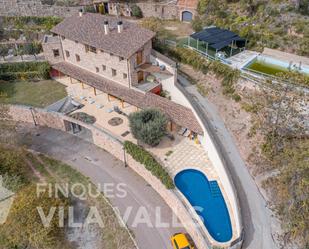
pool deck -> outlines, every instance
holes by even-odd
[[[282,51],[268,48],[264,48],[262,55],[268,56],[278,60],[287,62],[288,63],[292,62],[294,64],[298,64],[301,62],[302,65],[308,67],[309,67],[309,59],[308,57],[300,56],[294,54],[283,52]]]
[[[231,64],[229,65],[235,69],[241,69],[245,66],[260,54],[260,53],[254,51],[246,50],[245,50],[227,59]]]
[[[174,142],[166,138],[163,139],[158,147],[150,148],[146,148],[150,151],[157,156],[173,179],[180,171],[187,169],[195,169],[200,171],[205,174],[205,175],[209,181],[216,180],[219,185],[226,204],[229,212],[232,226],[233,235],[230,241],[236,240],[235,230],[236,232],[236,226],[232,209],[228,197],[220,180],[219,176],[204,149],[200,144],[196,144],[193,140],[176,135]],[[192,208],[191,205],[183,195],[177,190],[179,192],[178,195],[182,198],[184,203],[189,207],[187,208]],[[218,243],[212,239],[208,233],[208,236],[213,243]],[[165,155],[169,151],[173,152],[169,155]],[[224,243],[220,243],[217,245],[224,245]],[[204,226],[202,222],[200,225]]]

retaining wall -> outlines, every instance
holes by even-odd
[[[68,7],[62,6],[50,5],[42,4],[41,0],[0,0],[0,16],[51,16],[68,17],[75,13],[78,13],[79,9],[81,9],[81,6]]]
[[[90,125],[56,112],[47,111],[43,109],[17,105],[7,105],[8,109],[8,115],[0,115],[0,119],[12,120],[20,122],[35,123],[40,126],[44,126],[64,131],[68,131],[68,122],[73,122],[82,126],[91,131],[92,135],[93,143],[99,147],[107,151],[113,155],[118,159],[122,161],[126,161],[128,166],[138,174],[158,192],[163,199],[169,206],[171,208],[192,238],[198,248],[203,249],[209,248],[206,240],[198,229],[189,212],[181,201],[177,196],[175,190],[169,190],[162,184],[160,180],[153,176],[143,165],[136,161],[128,154],[124,157],[123,143],[124,141],[119,138],[112,135],[107,130]]]
[[[211,161],[219,176],[232,208],[232,215],[234,216],[236,228],[237,235],[238,235],[236,240],[232,242],[233,246],[229,248],[237,249],[241,248],[243,240],[243,231],[242,220],[239,203],[236,191],[233,183],[232,178],[229,172],[228,161],[225,156],[226,152],[222,150],[223,147],[215,136],[215,132],[209,122],[204,112],[195,100],[194,102],[194,97],[189,94],[179,83],[175,83],[176,87],[183,93],[187,100],[191,101],[192,110],[204,131],[204,135],[198,137],[204,149],[207,153]]]

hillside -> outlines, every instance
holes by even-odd
[[[228,28],[251,40],[248,48],[260,51],[265,47],[273,48],[288,52],[295,53],[299,55],[309,56],[309,0],[217,0],[200,0],[198,8],[199,16],[194,20],[193,24],[194,30],[199,30],[206,26],[215,25],[219,27]]]

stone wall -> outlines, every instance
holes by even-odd
[[[0,0],[0,16],[52,16],[67,17],[73,14],[78,12],[81,7],[80,6],[74,7],[54,6],[46,5],[42,4],[41,0]]]
[[[136,4],[139,6],[142,11],[144,17],[155,17],[163,19],[178,19],[179,15],[179,11],[177,6],[173,4],[173,5],[146,3],[141,2]]]
[[[162,3],[140,2],[136,2],[138,3],[133,3],[140,7],[144,17],[154,17],[162,19],[177,19],[181,20],[183,10],[184,11],[189,11],[194,15],[192,16],[196,15],[196,10],[192,8],[188,8],[184,6],[179,6],[173,3],[170,4]],[[133,4],[124,3],[120,3],[119,12],[120,10],[121,15],[128,16],[130,16],[130,8]],[[109,13],[112,15],[117,15],[117,9],[116,5],[119,3],[110,2],[112,3],[109,3]]]
[[[207,241],[191,217],[189,212],[176,194],[177,190],[169,190],[141,164],[136,161],[128,154],[124,158],[123,142],[105,130],[82,122],[69,117],[62,114],[48,111],[38,108],[32,108],[24,106],[14,105],[10,105],[9,108],[9,119],[21,122],[26,122],[35,123],[40,126],[45,126],[64,131],[68,130],[66,123],[71,122],[77,123],[91,131],[94,144],[110,153],[120,160],[127,162],[128,166],[138,174],[158,192],[165,202],[169,205],[193,240],[198,248],[208,249]]]
[[[59,37],[54,37],[45,35],[44,40],[42,43],[42,46],[44,54],[45,59],[52,65],[63,61],[64,59],[63,51],[62,48]],[[58,50],[59,54],[59,56],[55,57],[54,54],[53,50]]]

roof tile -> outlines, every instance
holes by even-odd
[[[77,41],[117,55],[126,58],[128,58],[140,49],[147,42],[155,36],[155,33],[149,30],[140,27],[136,24],[125,21],[123,21],[123,31],[118,34],[117,26],[118,18],[99,14],[89,13],[85,13],[81,16],[76,14],[66,19],[54,27],[51,31],[56,34],[63,36],[71,40]],[[109,21],[110,32],[105,35],[104,28],[104,21]]]

